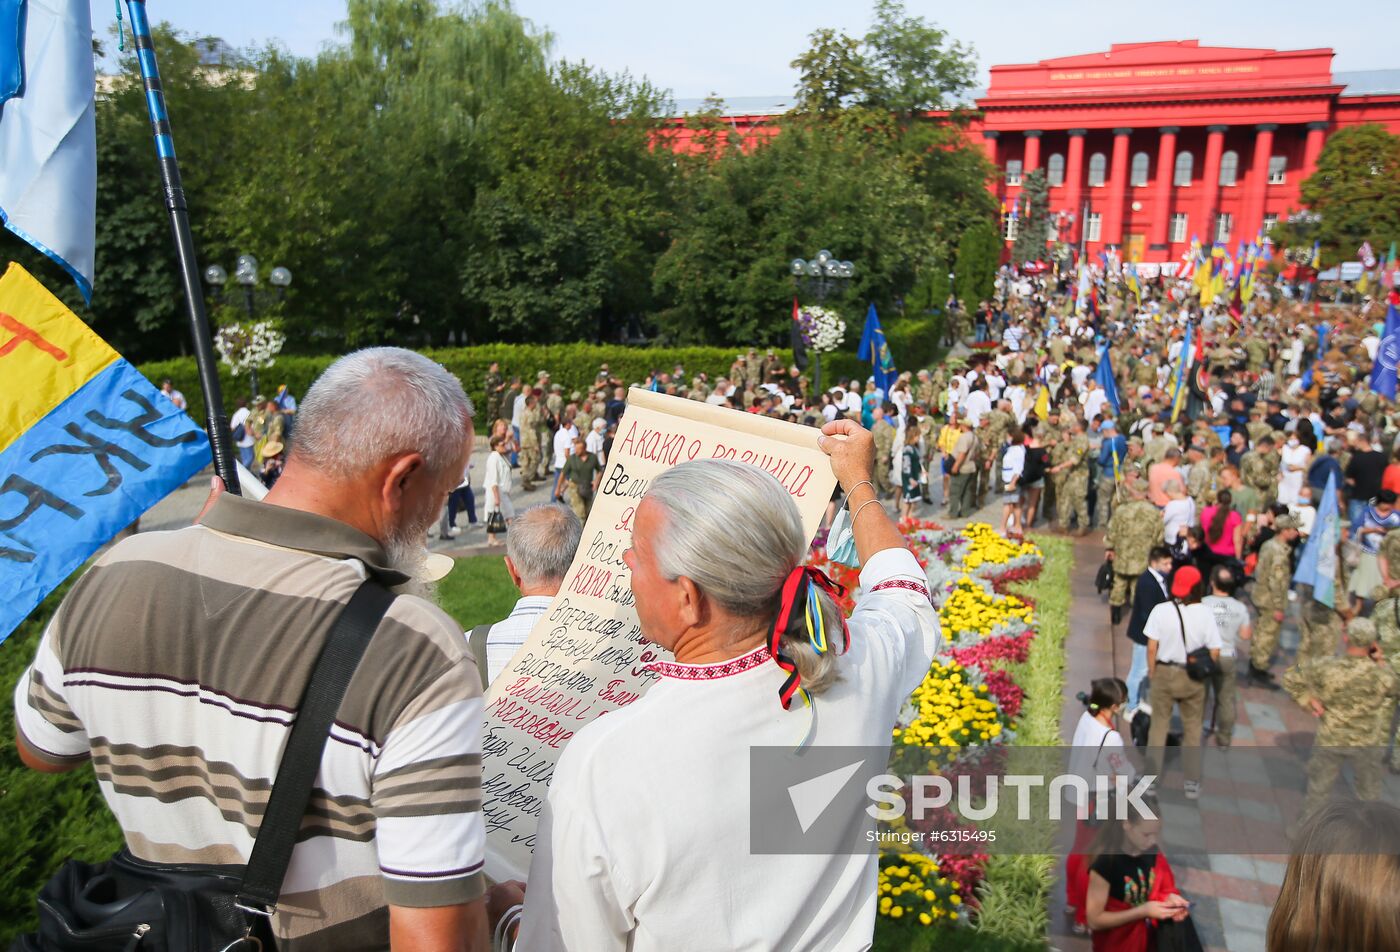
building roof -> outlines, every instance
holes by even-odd
[[[1342,96],[1400,94],[1400,69],[1378,69],[1380,70],[1342,71],[1334,73],[1334,82],[1345,87]]]
[[[721,99],[720,115],[725,117],[781,115],[793,107],[795,96],[747,96],[729,97]],[[671,100],[668,116],[675,117],[694,115],[704,112],[709,100],[694,98],[684,98]]]

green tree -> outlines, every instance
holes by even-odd
[[[874,9],[874,23],[864,39],[864,62],[869,75],[870,105],[887,109],[901,117],[912,117],[922,112],[950,108],[971,88],[976,70],[973,49],[951,40],[947,33],[920,17],[908,16],[903,4],[892,0],[877,0]]]
[[[493,340],[617,340],[631,317],[645,314],[652,306],[651,269],[664,247],[673,198],[674,156],[648,147],[661,109],[662,95],[648,83],[609,77],[584,66],[562,64],[548,74],[533,75],[515,83],[491,116],[492,133],[481,152],[489,177],[478,192],[472,212],[473,250],[461,267],[462,294],[483,310],[482,330]]]
[[[812,33],[809,38],[810,48],[789,64],[799,73],[795,111],[830,116],[850,106],[862,103],[869,98],[875,79],[858,40],[829,28],[823,28]]]
[[[958,248],[955,271],[955,285],[958,296],[970,309],[976,307],[978,302],[991,298],[995,289],[995,279],[1001,256],[1002,240],[991,222],[979,222],[963,233]]]
[[[1301,186],[1301,201],[1322,217],[1312,235],[1323,244],[1324,258],[1350,260],[1363,242],[1368,241],[1379,251],[1400,237],[1400,139],[1378,124],[1365,124],[1339,130],[1330,137],[1319,156],[1315,171]],[[1288,237],[1280,232],[1280,241]]]
[[[780,134],[747,154],[733,150],[708,163],[692,168],[686,178],[671,244],[655,266],[656,290],[670,303],[656,315],[657,326],[668,338],[684,342],[781,344],[785,339],[794,288],[786,266],[792,258],[812,254],[815,242],[825,242],[837,256],[857,264],[847,299],[889,302],[911,287],[917,263],[927,258],[932,241],[927,226],[932,200],[913,183],[910,160],[898,147],[890,117],[864,110],[850,110],[830,117],[785,116]]]
[[[1048,181],[1043,169],[1036,169],[1025,176],[1022,186],[1018,232],[1012,248],[1012,260],[1018,265],[1042,259],[1046,256],[1046,247],[1049,225]]]

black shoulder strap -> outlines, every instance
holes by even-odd
[[[483,624],[473,628],[469,637],[469,647],[477,665],[484,693],[489,682],[487,656],[488,644],[488,636],[493,624]]]
[[[336,713],[364,651],[395,596],[378,583],[367,579],[356,591],[335,622],[318,657],[303,696],[285,748],[237,898],[238,905],[253,912],[270,913],[276,905]]]
[[[1190,653],[1187,647],[1186,634],[1183,615],[1179,603],[1172,599],[1173,606],[1178,616],[1180,630],[1182,642],[1183,654],[1189,659]]]

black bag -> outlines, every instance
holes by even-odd
[[[1203,945],[1189,916],[1180,922],[1166,919],[1157,921],[1155,932],[1155,952],[1204,952]]]
[[[1113,582],[1113,563],[1109,560],[1105,560],[1096,573],[1095,582],[1095,586],[1096,590],[1099,594],[1103,594],[1111,589]]]
[[[1209,648],[1203,646],[1191,652],[1187,652],[1185,667],[1188,677],[1194,681],[1201,682],[1209,680],[1218,671],[1218,663],[1211,657]],[[1180,610],[1180,606],[1174,602],[1180,625],[1184,652],[1185,646],[1185,632],[1184,619]]]
[[[133,857],[124,849],[99,866],[69,860],[38,894],[39,930],[15,939],[9,952],[272,952],[276,947],[269,927],[335,715],[360,658],[394,596],[373,580],[364,582],[339,615],[316,662],[286,745],[247,867],[150,863]]]
[[[507,525],[503,514],[499,509],[489,514],[486,523],[486,532],[490,534],[505,534],[507,531]]]

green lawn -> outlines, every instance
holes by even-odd
[[[437,599],[442,608],[467,630],[477,625],[499,621],[510,613],[519,595],[510,580],[501,556],[491,555],[459,559],[451,573],[437,583]]]

